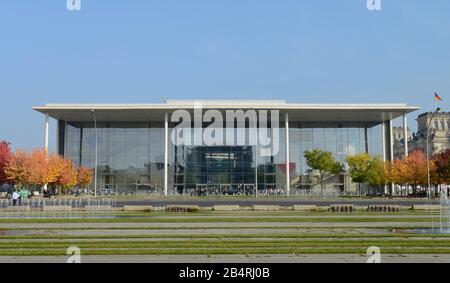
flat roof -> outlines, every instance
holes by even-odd
[[[323,121],[372,122],[381,122],[396,118],[420,109],[420,107],[412,106],[403,103],[387,104],[318,104],[288,103],[283,100],[253,100],[229,101],[223,100],[219,101],[205,100],[169,100],[163,103],[141,104],[49,104],[33,107],[33,109],[43,114],[47,114],[54,119],[77,122],[92,121],[92,117],[91,110],[95,110],[97,120],[112,122],[116,121],[125,122],[134,121],[138,122],[143,121],[164,121],[164,113],[182,109],[192,111],[196,107],[201,106],[204,110],[215,109],[222,111],[237,109],[247,110],[251,109],[260,110],[278,110],[282,113],[289,113],[289,121],[305,121],[310,122],[315,121],[319,122]],[[283,120],[283,115],[279,118]]]

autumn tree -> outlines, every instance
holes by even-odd
[[[29,182],[33,185],[38,186],[42,186],[48,184],[52,184],[56,182],[61,174],[64,167],[64,163],[62,159],[59,155],[54,154],[50,154],[45,150],[38,149],[32,151],[30,155],[28,166],[28,175]]]
[[[320,184],[321,188],[321,195],[323,195],[324,184],[324,180],[334,175],[342,172],[343,168],[342,164],[337,161],[334,157],[331,152],[329,152],[319,149],[315,149],[313,150],[304,152],[304,156],[306,160],[307,165],[313,170],[317,171],[319,175],[315,176],[318,180]]]
[[[426,159],[424,153],[420,150],[414,150],[409,156],[405,158],[406,163],[405,165],[407,173],[407,178],[409,182],[413,185],[413,188],[415,188],[414,193],[417,193],[417,185],[423,185],[427,184],[427,168]]]
[[[384,181],[384,185],[391,183],[392,183],[393,177],[393,162],[392,162],[388,160],[383,160],[382,163],[382,169]]]
[[[34,186],[53,185],[63,190],[67,190],[76,186],[79,181],[82,186],[87,186],[92,180],[92,172],[85,168],[76,168],[71,160],[62,157],[56,154],[50,154],[45,150],[37,149],[29,153],[22,150],[18,150],[10,156],[4,170],[5,175],[5,179],[9,182],[23,186]]]
[[[93,174],[92,170],[82,166],[78,168],[77,177],[77,185],[81,188],[87,188],[91,183],[93,178]]]
[[[408,184],[412,185],[413,189],[413,194],[417,194],[417,186],[426,186],[428,182],[427,173],[427,161],[423,151],[419,150],[413,150],[409,155],[402,160],[396,160],[392,165],[392,182],[399,184]],[[434,170],[436,169],[435,162],[432,160],[429,161],[430,176],[434,176]]]
[[[437,184],[442,184],[449,185],[450,183],[450,149],[447,149],[435,155],[433,159],[435,166],[435,178],[434,178]]]
[[[77,171],[73,164],[72,160],[66,159],[61,158],[57,161],[61,163],[60,164],[59,175],[58,175],[56,180],[54,183],[56,187],[60,188],[64,192],[76,186],[77,182]]]
[[[28,175],[29,177],[28,167],[30,156],[26,151],[18,150],[12,154],[4,170],[6,178],[8,182],[22,186],[29,185],[29,180]]]
[[[50,154],[48,158],[48,161],[47,176],[45,180],[47,182],[44,184],[56,184],[63,173],[67,164],[64,158],[57,154]]]
[[[45,180],[47,174],[48,168],[48,156],[46,151],[42,150],[33,150],[30,154],[28,159],[26,160],[25,167],[27,172],[27,176],[28,182],[32,185],[37,186],[41,186],[46,184]]]
[[[0,141],[0,184],[8,182],[7,176],[6,175],[5,170],[9,161],[12,157],[12,154],[10,148],[10,144],[5,141]]]
[[[390,181],[391,183],[404,185],[408,184],[411,180],[411,175],[408,168],[409,164],[407,160],[395,160],[389,164],[391,164],[390,173],[391,171]]]

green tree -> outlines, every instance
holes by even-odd
[[[386,164],[378,157],[374,157],[366,153],[362,153],[354,156],[349,156],[346,160],[349,167],[349,172],[353,182],[358,184],[359,195],[361,191],[359,186],[364,183],[368,184],[371,186],[380,186],[384,185],[388,183],[387,171]]]
[[[315,149],[313,150],[304,152],[304,156],[307,164],[310,168],[318,173],[315,177],[317,178],[320,184],[321,188],[321,195],[323,195],[324,184],[324,180],[334,175],[342,172],[343,168],[342,164],[335,159],[331,152],[329,152],[319,149]]]
[[[368,179],[367,181],[369,185],[374,186],[383,186],[389,183],[390,173],[390,164],[385,163],[380,157],[372,157],[368,170]]]
[[[361,195],[361,184],[365,183],[369,183],[370,177],[371,179],[371,174],[370,169],[374,169],[371,166],[372,158],[369,154],[365,153],[361,153],[356,155],[347,157],[346,161],[348,165],[348,170],[353,182],[358,184],[358,194]]]

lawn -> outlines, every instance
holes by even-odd
[[[171,255],[188,254],[192,255],[251,254],[365,254],[368,247],[377,246],[385,253],[398,254],[450,254],[450,234],[415,234],[408,232],[410,228],[431,227],[433,219],[437,220],[437,215],[432,216],[427,212],[404,211],[396,213],[357,212],[353,213],[305,212],[211,212],[193,213],[130,213],[116,212],[108,218],[8,218],[0,219],[0,256],[25,256],[66,255],[67,247],[78,246],[84,255]],[[402,230],[394,232],[393,228]]]

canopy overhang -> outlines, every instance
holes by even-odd
[[[223,114],[227,110],[276,110],[280,111],[280,120],[284,121],[284,114],[288,113],[290,122],[364,122],[372,124],[376,124],[397,118],[420,109],[419,107],[411,106],[403,104],[310,104],[288,103],[281,101],[166,101],[168,102],[155,104],[49,104],[42,106],[33,107],[34,110],[49,116],[55,119],[70,122],[92,122],[92,110],[95,111],[97,121],[102,122],[131,122],[164,121],[165,113],[172,113],[177,110],[183,109],[192,112],[199,107],[204,111],[212,109],[221,111]]]

